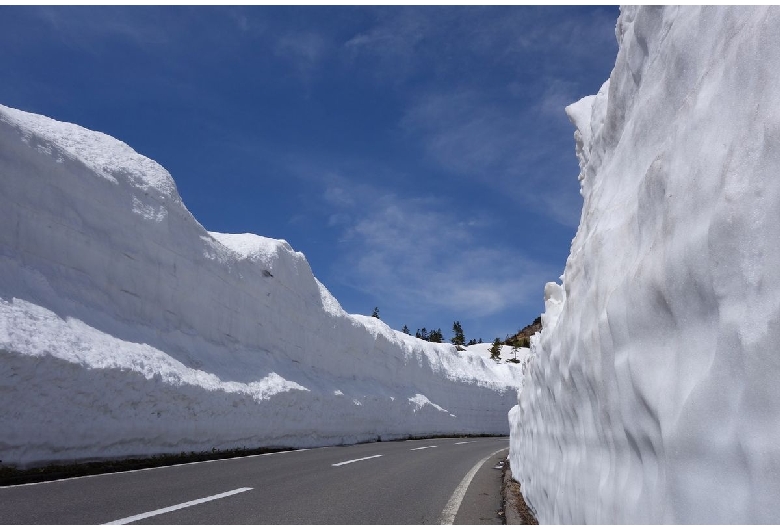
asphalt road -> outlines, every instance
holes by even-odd
[[[268,454],[77,478],[0,488],[0,524],[438,524],[500,524],[500,471],[495,466],[508,450],[508,438],[449,438],[364,444]]]

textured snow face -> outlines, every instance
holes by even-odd
[[[167,170],[154,161],[135,152],[132,148],[108,135],[86,129],[78,125],[54,121],[46,117],[25,112],[0,105],[0,118],[3,122],[16,128],[21,133],[23,141],[40,152],[51,156],[61,164],[66,160],[83,163],[96,174],[116,184],[121,180],[147,193],[152,192],[180,201],[174,182]]]
[[[313,274],[304,256],[284,242],[250,234],[220,234],[204,230],[182,204],[170,175],[161,166],[107,135],[0,106],[0,455],[3,464],[31,465],[36,462],[259,446],[311,446],[407,436],[464,433],[508,433],[506,414],[515,402],[522,369],[470,353],[457,354],[453,346],[428,344],[393,330],[377,319],[347,314]]]
[[[780,384],[780,266],[780,14],[778,8],[624,7],[615,30],[621,47],[610,79],[597,96],[582,100],[567,109],[575,125],[584,206],[581,221],[560,286],[547,285],[544,330],[532,340],[534,360],[518,405],[511,412],[511,468],[542,523],[776,523],[780,518]]]

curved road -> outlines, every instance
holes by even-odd
[[[0,524],[393,524],[502,523],[497,513],[500,506],[500,472],[495,466],[508,450],[508,438],[446,438],[438,439],[373,443],[342,447],[329,447],[235,458],[0,488]]]

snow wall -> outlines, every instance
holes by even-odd
[[[169,172],[116,139],[74,125],[0,106],[0,461],[24,467],[43,462],[265,446],[312,446],[440,434],[508,434],[507,412],[516,403],[521,367],[493,362],[477,352],[457,353],[452,345],[433,345],[390,329],[378,319],[345,313],[333,296],[315,279],[305,258],[284,242],[250,234],[230,235],[207,232],[184,207]]]
[[[561,285],[547,284],[543,332],[533,337],[531,366],[517,406],[511,410],[511,467],[541,523],[778,523],[780,515],[780,127],[780,8],[690,7],[623,7],[615,29],[620,48],[611,77],[598,93],[566,108],[574,125],[584,207]]]

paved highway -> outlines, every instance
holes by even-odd
[[[500,472],[494,468],[508,450],[508,438],[451,438],[375,443],[284,452],[61,480],[57,481],[0,488],[0,524],[391,524],[502,523],[496,512],[500,506]]]

